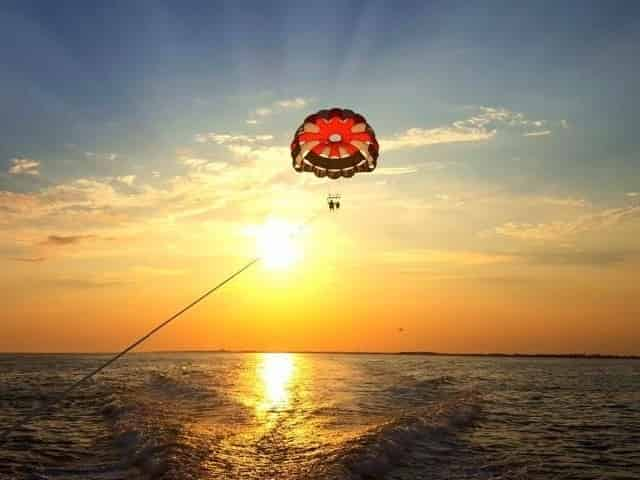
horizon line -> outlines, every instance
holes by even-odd
[[[465,353],[459,352],[415,351],[358,351],[326,350],[269,350],[247,349],[230,350],[224,349],[192,349],[174,350],[168,349],[166,350],[154,350],[131,352],[129,354],[169,354],[200,353],[219,354],[223,353],[234,354],[257,354],[278,353],[301,354],[315,354],[364,355],[395,355],[473,357],[532,358],[572,358],[595,359],[627,359],[640,360],[640,354],[571,353],[545,353],[495,352],[469,352]],[[115,353],[110,351],[98,352],[85,351],[57,352],[1,351],[0,356],[19,355],[109,355]]]

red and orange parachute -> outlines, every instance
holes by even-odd
[[[328,177],[334,179],[342,177],[350,177],[359,172],[371,172],[376,168],[379,150],[379,146],[374,131],[363,116],[347,109],[335,108],[328,110],[322,110],[307,117],[297,130],[291,145],[291,151],[294,169],[299,172],[311,171],[318,177]]]

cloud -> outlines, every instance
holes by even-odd
[[[33,191],[24,193],[0,190],[0,248],[5,247],[5,258],[46,256],[50,254],[95,257],[116,255],[116,248],[101,241],[110,237],[126,243],[126,252],[141,251],[144,255],[151,249],[164,251],[169,243],[192,245],[199,232],[207,231],[210,238],[229,234],[230,226],[270,211],[278,201],[279,209],[296,215],[303,211],[312,192],[308,189],[283,189],[282,185],[310,182],[313,176],[297,176],[291,169],[289,146],[275,145],[264,136],[233,136],[227,137],[213,137],[211,141],[223,141],[215,160],[191,150],[177,151],[177,160],[185,166],[180,174],[147,179],[130,175],[76,178],[43,186]],[[47,250],[16,254],[15,249],[36,247]],[[236,252],[239,247],[222,245],[225,251]],[[198,229],[175,228],[197,223]],[[148,238],[168,240],[150,245]],[[181,255],[189,255],[187,248],[179,250]]]
[[[195,137],[195,141],[199,143],[215,143],[219,145],[242,144],[249,144],[273,141],[273,136],[265,134],[261,135],[226,134],[213,132],[198,134]]]
[[[533,198],[536,203],[548,204],[551,205],[571,207],[581,208],[589,206],[589,202],[585,199],[569,197],[558,197],[545,196]]]
[[[61,246],[76,244],[82,241],[89,239],[96,238],[95,235],[71,235],[67,236],[59,235],[49,235],[45,241],[41,242],[42,245]]]
[[[178,161],[193,171],[198,171],[219,172],[227,167],[229,163],[217,161],[213,161],[209,159],[192,156],[190,151],[184,151],[178,155]]]
[[[539,136],[546,136],[551,134],[551,131],[549,130],[542,130],[544,131],[541,131],[527,132],[522,135],[526,137]]]
[[[523,113],[513,112],[504,108],[480,107],[480,113],[463,120],[456,121],[449,125],[428,129],[416,127],[408,129],[401,133],[380,140],[381,148],[385,151],[423,147],[438,144],[477,142],[486,141],[494,138],[499,128],[529,128],[534,127],[539,128],[547,123],[543,120],[528,120]]]
[[[266,117],[289,110],[305,108],[311,104],[313,100],[309,98],[299,97],[294,97],[296,98],[284,99],[276,101],[267,106],[260,107],[254,110],[250,118],[246,122],[251,125],[258,123],[258,120],[252,117]]]
[[[208,172],[219,172],[227,168],[229,164],[225,162],[213,161],[212,161],[203,166],[202,169]]]
[[[68,277],[60,277],[51,279],[44,282],[47,286],[63,288],[82,289],[104,288],[124,285],[132,281],[125,281],[121,279],[95,276],[95,277],[80,278]]]
[[[39,263],[44,261],[47,259],[44,257],[11,257],[8,259],[19,262],[32,263]]]
[[[638,256],[640,251],[622,250],[607,251],[597,250],[584,250],[562,249],[555,248],[550,250],[527,252],[490,252],[474,251],[418,249],[402,251],[384,252],[381,257],[384,262],[396,264],[406,272],[422,273],[429,272],[436,273],[441,266],[452,267],[476,267],[513,264],[525,264],[547,266],[585,266],[604,267],[623,263],[632,256]]]
[[[199,168],[207,164],[209,160],[202,158],[193,157],[188,155],[178,155],[179,162],[188,167],[193,168]]]
[[[500,235],[515,238],[522,240],[545,241],[556,240],[586,232],[614,227],[633,218],[640,218],[640,205],[629,206],[609,209],[583,216],[571,221],[559,221],[535,224],[529,223],[508,222],[496,228],[494,232]]]
[[[287,99],[276,102],[276,105],[282,108],[287,109],[297,109],[306,107],[309,103],[309,100],[301,97],[297,97],[292,99]]]
[[[210,162],[188,170],[184,175],[169,177],[152,185],[136,181],[135,190],[113,177],[81,178],[46,187],[30,193],[0,191],[0,242],[11,244],[18,242],[28,245],[40,243],[38,237],[42,229],[55,229],[61,232],[44,241],[47,246],[77,244],[97,231],[110,232],[109,236],[119,237],[124,233],[159,228],[164,231],[164,226],[183,218],[206,212],[222,214],[228,212],[228,205],[234,202],[242,202],[236,212],[239,217],[243,211],[255,205],[254,199],[261,195],[268,195],[268,189],[263,187],[272,177],[274,172],[290,167],[289,163],[282,161],[282,150],[267,148],[255,148],[246,152],[242,167],[234,168],[224,162]]]
[[[274,112],[273,111],[271,108],[262,107],[255,110],[255,114],[262,117],[270,115]]]
[[[228,152],[241,159],[256,162],[256,166],[274,167],[278,165],[280,170],[290,167],[288,163],[281,160],[290,158],[290,151],[288,147],[283,145],[268,145],[275,138],[269,134],[255,135],[232,134],[211,132],[207,134],[200,134],[196,136],[196,141],[203,143],[209,142],[224,146]]]
[[[288,147],[282,146],[262,146],[240,145],[229,145],[228,148],[231,152],[239,156],[259,161],[273,161],[285,164],[282,159],[290,159],[290,151]],[[286,167],[290,168],[290,164],[286,163]]]
[[[85,151],[77,144],[68,143],[64,146],[75,153],[79,153],[83,155],[86,159],[91,160],[101,160],[114,161],[121,157],[119,154],[114,152],[101,153],[90,151]]]
[[[566,235],[569,231],[570,225],[565,222],[559,222],[535,224],[527,223],[508,222],[494,229],[496,234],[504,236],[515,238],[522,240],[552,240]]]
[[[12,158],[10,161],[11,165],[8,171],[9,175],[26,175],[37,176],[40,174],[39,170],[40,162],[36,160],[27,158]]]
[[[381,139],[380,144],[383,151],[389,151],[402,149],[415,148],[431,145],[448,143],[471,142],[475,142],[492,139],[495,135],[495,130],[491,131],[475,128],[444,127],[442,128],[424,129],[420,128],[410,128],[403,133],[395,135],[394,137]]]
[[[397,167],[380,167],[372,172],[376,175],[399,175],[410,174],[418,172],[418,168],[415,166],[401,166]]]
[[[132,186],[136,178],[136,175],[127,175],[123,176],[120,176],[116,177],[116,180],[129,186]]]
[[[637,252],[625,251],[613,251],[574,250],[570,251],[552,251],[533,253],[527,254],[526,258],[529,263],[535,264],[560,266],[564,265],[571,266],[592,266],[603,267],[623,263],[631,256],[637,255]]]
[[[415,249],[411,250],[386,252],[380,256],[384,261],[394,263],[415,265],[434,264],[468,266],[496,264],[513,262],[518,256],[509,254],[481,252],[475,251],[439,250],[427,249]]]
[[[627,192],[625,195],[628,197],[636,197],[640,196],[640,192]]]

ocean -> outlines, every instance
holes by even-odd
[[[97,479],[396,479],[640,479],[640,360],[613,359],[526,358],[343,354],[144,353],[127,356],[52,410],[15,433],[0,449],[0,479]],[[5,427],[104,361],[104,355],[0,355],[0,426]]]

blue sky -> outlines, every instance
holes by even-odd
[[[638,103],[634,90],[640,79],[635,49],[640,39],[639,8],[634,2],[579,2],[538,2],[527,5],[510,2],[490,2],[468,6],[466,2],[348,2],[315,4],[243,2],[243,6],[212,2],[113,2],[99,7],[91,2],[4,2],[0,14],[3,72],[0,82],[2,140],[0,150],[4,163],[16,156],[43,158],[42,171],[53,177],[103,173],[94,165],[70,164],[74,155],[65,145],[77,145],[81,151],[115,151],[138,163],[164,166],[161,157],[199,130],[240,129],[248,111],[281,98],[315,98],[318,105],[350,105],[374,119],[379,134],[391,134],[416,125],[431,127],[457,119],[465,106],[498,106],[525,113],[528,117],[572,124],[570,146],[538,141],[534,152],[525,144],[516,156],[531,156],[525,167],[545,182],[565,181],[577,188],[606,189],[606,183],[629,189],[637,151],[633,121]],[[474,175],[515,175],[507,159],[498,166],[485,160]],[[299,118],[288,115],[269,124],[283,134],[293,129]],[[3,187],[28,188],[3,177]]]
[[[345,195],[344,230],[334,233],[352,266],[366,264],[418,276],[421,282],[462,282],[471,292],[494,286],[487,296],[499,299],[505,287],[518,297],[517,285],[544,287],[561,278],[575,296],[600,296],[612,305],[621,305],[634,294],[629,280],[640,264],[636,238],[640,235],[640,144],[636,130],[640,79],[640,4],[631,1],[501,2],[255,2],[71,1],[6,1],[0,7],[0,261],[6,263],[0,282],[6,289],[99,287],[111,295],[130,284],[130,277],[153,279],[154,274],[190,277],[199,267],[198,253],[214,236],[217,256],[241,255],[237,232],[275,210],[288,216],[322,200],[328,189],[341,189]],[[293,171],[287,148],[293,133],[307,113],[336,105],[365,113],[382,143],[377,172],[328,185]],[[614,343],[600,345],[594,329],[592,346],[609,351],[630,351]],[[635,300],[620,315],[626,323],[640,307]],[[368,258],[360,258],[359,242],[369,242]],[[531,299],[522,299],[521,309],[531,305]],[[571,315],[548,307],[561,318]]]

